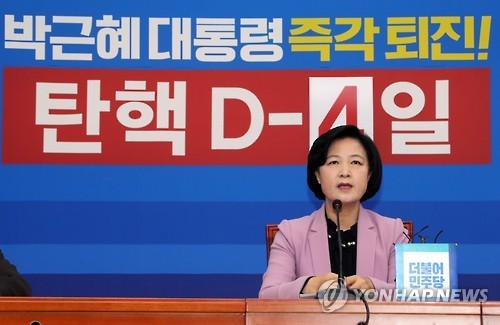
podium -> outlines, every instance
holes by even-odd
[[[13,298],[1,297],[0,302],[0,324],[6,325],[135,325],[194,324],[245,324],[245,300],[241,299],[147,299],[105,298]]]
[[[332,313],[323,312],[319,302],[314,300],[288,300],[247,299],[246,324],[253,325],[262,324],[355,324],[366,319],[365,307],[361,302],[349,301],[341,308]],[[454,325],[461,324],[481,324],[481,302],[380,302],[369,302],[370,314],[369,325],[382,324],[403,324],[407,325],[428,324],[450,324]],[[497,323],[500,318],[496,318]]]
[[[365,308],[361,302],[349,301],[341,308],[332,313],[324,313],[318,300],[256,299],[182,299],[160,298],[156,299],[130,298],[47,298],[40,297],[21,298],[0,297],[0,325],[113,325],[208,324],[273,324],[355,324],[366,319]],[[403,324],[407,325],[420,324],[500,324],[500,302],[376,302],[369,302],[370,314],[369,324]]]
[[[496,301],[492,301],[494,302],[486,302],[482,303],[482,315],[483,323],[481,324],[488,325],[493,325],[500,324],[500,302]]]

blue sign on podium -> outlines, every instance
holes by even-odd
[[[446,300],[452,293],[453,289],[458,289],[457,270],[457,256],[456,252],[457,244],[415,244],[411,243],[405,244],[395,244],[396,254],[396,285],[397,295],[403,299],[410,297],[420,300]]]

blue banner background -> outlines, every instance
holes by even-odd
[[[43,296],[256,297],[266,265],[265,224],[306,215],[320,205],[307,188],[305,166],[83,166],[11,165],[1,164],[0,169],[0,248],[32,284],[34,295]],[[309,69],[363,69],[488,67],[491,72],[491,165],[388,165],[384,167],[384,181],[381,192],[365,205],[382,214],[413,221],[415,231],[429,224],[426,234],[430,240],[443,228],[439,242],[458,243],[459,288],[489,288],[489,299],[500,300],[500,262],[495,258],[500,247],[498,233],[500,212],[498,129],[500,118],[498,109],[500,72],[498,46],[498,3],[491,1],[423,1],[406,3],[399,1],[235,1],[114,1],[100,2],[78,1],[19,1],[0,2],[2,17],[0,35],[4,35],[4,15],[91,16],[97,19],[108,13],[118,17],[140,17],[144,27],[148,17],[172,17],[283,18],[284,58],[276,63],[246,63],[240,60],[228,63],[208,63],[195,60],[147,60],[147,45],[141,40],[141,60],[104,60],[97,57],[90,62],[72,61],[35,60],[33,51],[0,48],[0,67],[14,67],[180,69]],[[374,62],[364,62],[361,54],[339,55],[328,62],[320,62],[317,53],[292,53],[287,40],[291,17],[373,17],[379,22],[395,16],[493,16],[487,61],[437,61],[413,59],[387,60],[383,57],[386,36],[383,28],[377,38]],[[0,70],[0,86],[3,86],[3,72]]]

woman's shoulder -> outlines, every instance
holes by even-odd
[[[324,213],[324,209],[325,208],[321,207],[317,210],[312,212],[311,214],[296,218],[292,219],[286,219],[282,220],[279,226],[280,231],[298,233],[308,233],[313,224],[317,221],[317,218],[321,217]]]

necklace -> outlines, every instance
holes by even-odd
[[[356,224],[350,228],[346,230],[341,230],[341,233],[345,235],[341,237],[341,246],[345,248],[346,247],[355,246],[356,244],[356,235],[357,231],[355,230],[356,228]],[[333,221],[330,220],[327,216],[325,210],[325,217],[327,220],[328,229],[327,230],[328,238],[331,239],[333,238],[331,234],[330,235],[330,231],[335,231],[335,235],[337,234],[336,230],[336,226]],[[342,243],[342,237],[346,237],[350,239],[352,240],[345,242],[347,243]],[[354,228],[354,233],[353,231]]]

